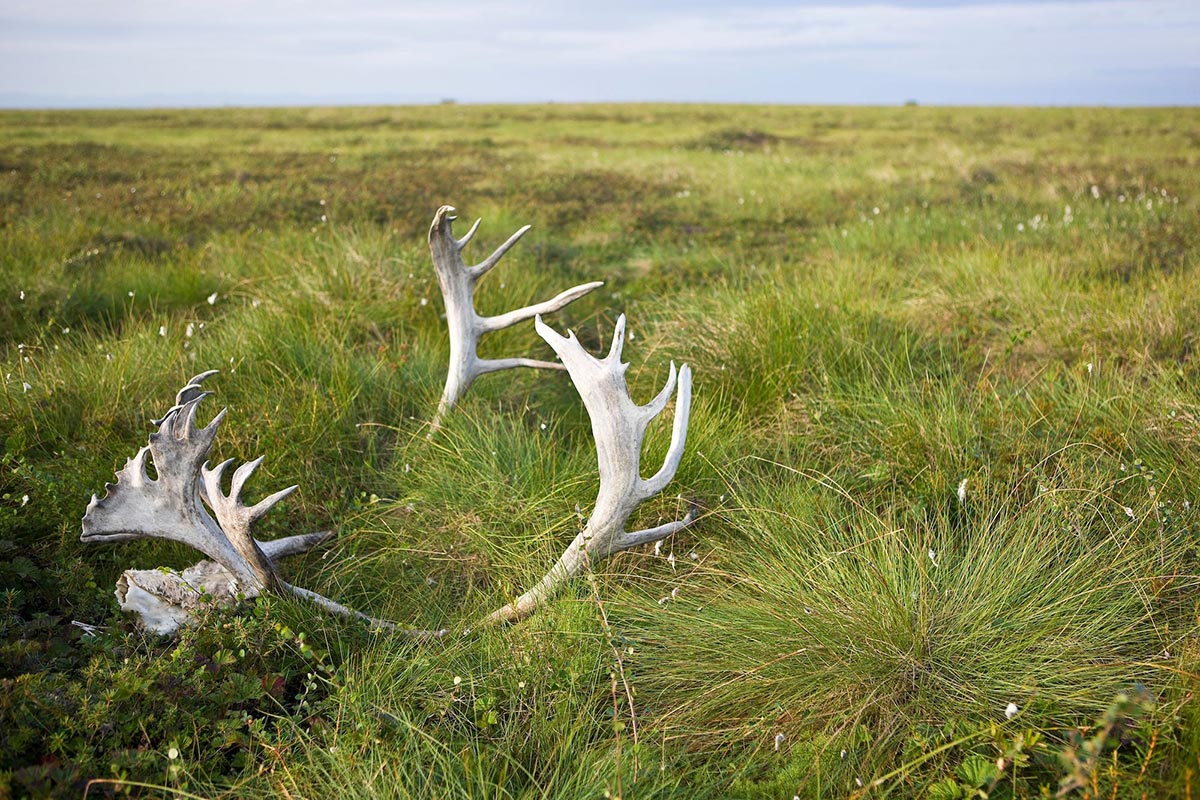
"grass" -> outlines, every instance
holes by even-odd
[[[0,789],[15,796],[568,797],[1190,797],[1200,776],[1200,511],[1193,507],[1200,478],[1199,111],[1191,110],[553,106],[0,113],[0,696]],[[628,313],[631,392],[643,403],[663,382],[668,360],[692,364],[696,387],[687,454],[672,486],[634,513],[639,528],[677,517],[692,497],[705,509],[700,524],[662,544],[615,556],[519,626],[457,635],[537,579],[567,544],[597,487],[588,420],[565,375],[516,371],[482,377],[436,438],[426,439],[449,352],[423,232],[442,202],[485,220],[470,252],[479,259],[525,222],[535,227],[479,289],[481,311],[510,309],[591,279],[607,285],[548,320],[599,349],[619,312]],[[249,496],[298,482],[302,490],[262,522],[262,538],[333,526],[335,542],[287,564],[288,579],[378,616],[456,633],[436,643],[380,634],[279,597],[218,614],[172,641],[143,636],[118,612],[110,590],[123,568],[191,564],[196,555],[163,542],[83,547],[78,518],[191,373],[220,367],[208,413],[229,406],[214,457],[266,457]],[[551,355],[527,325],[485,339],[482,355]],[[659,422],[646,441],[647,466],[665,454],[670,423]],[[86,637],[72,619],[105,627]]]

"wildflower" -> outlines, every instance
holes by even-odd
[[[19,299],[23,301],[25,298],[25,293],[22,289],[19,293]]]
[[[214,305],[218,297],[218,292],[214,292],[206,297],[208,305]]]
[[[1018,223],[1017,227],[1017,231],[1020,232],[1024,232],[1025,228],[1024,224],[1022,223]]]
[[[134,291],[128,291],[127,293],[128,297],[133,298],[135,294]]]
[[[959,484],[957,490],[957,496],[960,503],[965,503],[966,497],[966,488],[968,480],[967,478],[963,478]]]
[[[878,207],[874,207],[872,211],[873,215],[879,215],[880,213],[880,208]]]
[[[23,382],[22,385],[23,393],[27,393],[32,387],[31,384],[27,383],[28,382]]]
[[[22,499],[21,505],[24,506],[28,505],[29,501],[29,495],[27,494],[23,494],[21,501]]]
[[[933,548],[929,549],[927,554],[929,559],[935,568],[939,565],[936,559],[936,554]]]
[[[165,337],[166,333],[166,326],[164,325],[165,326],[160,326],[159,331],[159,336],[161,337]]]
[[[428,302],[427,298],[422,297],[420,300],[420,304],[423,308],[425,306],[429,303]]]
[[[69,334],[71,330],[69,326],[63,328],[62,331],[63,334]]]
[[[253,308],[257,308],[261,305],[261,301],[258,299],[253,299],[251,304]]]
[[[774,738],[774,749],[778,752],[783,741],[785,740],[786,736],[782,732],[777,734]]]
[[[178,758],[181,752],[175,747],[173,746],[169,748],[168,757],[170,760],[174,760]]]
[[[1131,507],[1125,506],[1124,509],[1125,514],[1132,520],[1136,519],[1134,511]]]
[[[540,429],[542,430],[546,430],[547,428],[546,422],[545,424],[544,422],[540,424]]]
[[[462,679],[461,676],[455,676],[453,680],[453,685],[458,686],[462,683]]]
[[[185,330],[185,337],[192,337],[194,333],[195,328],[194,323],[189,322]]]
[[[1091,374],[1093,373],[1094,365],[1092,362],[1088,362],[1086,366],[1087,367],[1087,371],[1090,375]]]
[[[526,686],[526,682],[522,681],[521,680],[518,684],[518,688],[523,690]]]
[[[320,218],[323,223],[327,221],[327,216],[324,214],[322,214]]]
[[[1019,708],[1015,703],[1009,702],[1005,709],[1005,717],[1010,720],[1019,713]]]
[[[843,748],[840,752],[840,758],[844,760],[847,754],[847,751]]]
[[[694,561],[698,560],[698,554],[694,551],[693,551],[689,553],[689,558]]]
[[[1094,199],[1100,199],[1100,191],[1098,185],[1091,185],[1091,193]]]

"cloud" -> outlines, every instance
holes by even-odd
[[[1181,0],[1082,0],[1078,2],[750,2],[734,5],[703,0],[649,4],[620,0],[607,3],[463,0],[451,5],[355,0],[347,4],[276,0],[151,3],[6,0],[0,8],[0,92],[28,97],[93,97],[98,102],[140,97],[225,97],[229,103],[251,95],[291,103],[308,97],[436,100],[444,96],[483,101],[630,99],[731,100],[790,102],[894,102],[912,95],[931,102],[1197,102],[1196,74],[1200,67],[1200,4]]]

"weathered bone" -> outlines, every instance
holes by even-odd
[[[484,334],[503,329],[536,316],[556,311],[603,284],[600,280],[573,287],[544,302],[490,317],[481,317],[474,308],[475,285],[531,227],[526,224],[480,264],[468,268],[460,255],[481,224],[478,219],[465,236],[456,240],[452,232],[455,208],[444,205],[437,210],[429,232],[429,241],[432,258],[445,304],[450,340],[450,363],[444,391],[431,427],[436,430],[444,416],[467,391],[477,377],[490,372],[517,367],[563,369],[562,364],[525,358],[480,359],[477,354],[478,341]]]
[[[571,331],[565,339],[544,324],[539,315],[534,323],[537,331],[559,355],[582,399],[590,417],[597,451],[600,484],[595,506],[585,526],[557,562],[533,588],[487,617],[485,623],[508,622],[525,618],[567,581],[583,572],[588,565],[617,552],[665,538],[689,526],[695,519],[695,507],[691,507],[683,519],[636,532],[625,532],[625,523],[638,505],[659,492],[674,478],[685,448],[691,401],[691,370],[686,363],[680,368],[671,442],[663,466],[648,480],[640,476],[641,449],[648,424],[666,407],[676,387],[677,374],[673,361],[666,385],[648,405],[638,406],[630,398],[624,374],[629,366],[620,360],[625,334],[625,316],[619,316],[610,350],[606,358],[598,359],[587,353]]]
[[[224,409],[204,428],[196,427],[197,406],[212,393],[202,391],[200,384],[217,371],[209,371],[193,377],[177,395],[175,405],[156,423],[160,430],[150,435],[149,442],[117,474],[117,482],[107,484],[105,498],[92,497],[82,521],[82,542],[115,542],[146,538],[164,538],[187,544],[210,558],[179,573],[169,570],[127,570],[119,579],[116,594],[123,609],[136,612],[143,627],[158,633],[170,633],[191,621],[206,603],[228,606],[266,591],[299,595],[339,615],[357,617],[374,624],[393,628],[392,623],[375,620],[303,588],[292,586],[279,578],[274,567],[279,558],[308,550],[332,536],[329,530],[260,543],[251,536],[251,525],[298,487],[293,486],[273,494],[249,508],[241,503],[241,489],[263,458],[242,465],[234,473],[229,494],[222,493],[221,478],[231,459],[210,470],[205,462],[225,413]],[[157,478],[150,478],[146,468],[147,453],[153,460]],[[215,520],[204,507],[205,502],[212,508]]]

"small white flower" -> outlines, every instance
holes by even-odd
[[[675,568],[676,560],[675,556],[672,551],[668,556],[667,560],[673,571]]]
[[[169,748],[168,755],[169,760],[175,760],[179,758],[180,752],[176,747],[173,746]]]
[[[462,683],[462,679],[461,676],[455,676],[453,680],[453,684],[456,686],[460,685]]]
[[[28,382],[23,382],[22,385],[23,393],[27,393],[32,387],[31,384],[27,383]]]
[[[880,208],[875,206],[872,210],[873,215],[879,215],[880,213]]]
[[[1088,362],[1086,366],[1088,374],[1092,374],[1094,369],[1094,365],[1092,362]]]
[[[1006,719],[1011,719],[1018,714],[1019,710],[1018,706],[1014,703],[1011,702],[1007,704],[1004,712]]]
[[[546,422],[545,424],[544,422],[540,424],[540,429],[542,430],[546,430],[547,428]]]
[[[192,337],[194,333],[195,329],[194,323],[189,322],[185,330],[185,337]]]
[[[159,333],[158,331],[160,337],[165,337],[166,333],[167,330],[165,324],[164,326],[160,326],[159,331]]]
[[[782,732],[777,734],[774,738],[774,748],[777,753],[786,737]]]
[[[114,359],[113,358],[112,354],[106,354],[105,356],[105,360],[109,362],[110,362]]]
[[[960,503],[965,503],[966,497],[966,489],[968,481],[968,478],[963,478],[959,484],[957,490],[957,495]]]
[[[29,496],[30,495],[26,494],[22,496],[22,500],[21,505],[24,506],[28,505],[29,501]]]
[[[862,787],[863,785],[861,778],[857,777],[855,779],[855,783],[857,787]]]
[[[219,292],[214,292],[208,296],[207,296],[206,300],[209,305],[214,305],[219,296]]]
[[[1091,185],[1091,193],[1094,199],[1100,199],[1100,191],[1098,185]]]
[[[25,298],[25,293],[22,289],[19,293],[19,299],[23,301]]]
[[[844,760],[847,754],[847,751],[843,748],[840,752],[840,758]]]
[[[1125,506],[1124,509],[1125,515],[1131,519],[1131,520],[1136,519],[1134,511],[1131,507]]]
[[[127,292],[128,297],[133,298],[135,295],[136,294],[132,291],[128,291],[130,292]]]
[[[63,328],[62,331],[63,334],[69,334],[71,330],[69,326]]]
[[[1025,229],[1024,223],[1019,223],[1018,222],[1017,227],[1018,232],[1023,232]]]
[[[694,561],[698,560],[698,554],[694,551],[693,551],[689,553],[689,558]]]
[[[326,203],[325,199],[321,199],[320,198],[319,203],[321,206],[325,206],[327,204]]]
[[[929,559],[935,568],[939,565],[936,559],[936,553],[931,547],[927,554]]]
[[[322,214],[320,219],[323,223],[327,221],[327,216],[324,214]]]
[[[420,300],[420,304],[423,308],[425,306],[429,303],[428,302],[427,298],[421,298]]]
[[[261,300],[257,299],[253,299],[251,304],[253,308],[258,308],[261,304]]]

